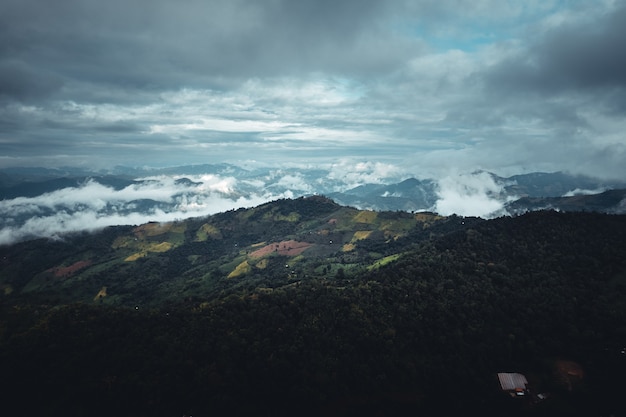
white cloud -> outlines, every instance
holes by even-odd
[[[240,195],[235,188],[236,180],[231,177],[222,177],[215,175],[203,175],[186,177],[200,184],[177,183],[179,176],[169,176],[148,177],[137,183],[119,190],[105,186],[94,181],[88,181],[79,187],[67,188],[33,197],[21,197],[0,201],[0,244],[6,244],[32,237],[54,237],[70,232],[101,229],[107,226],[120,225],[137,225],[152,221],[164,222],[191,217],[204,216],[242,207],[252,207],[277,198],[293,196],[293,193],[251,193],[245,196]],[[157,204],[138,203],[146,200],[152,200]]]
[[[330,166],[328,178],[340,183],[335,191],[341,191],[359,186],[365,184],[380,184],[399,179],[407,175],[407,172],[395,165],[388,163],[366,161],[368,162],[357,161],[347,158],[343,158]]]
[[[469,174],[457,174],[448,176],[439,180],[437,193],[439,198],[435,206],[435,211],[440,214],[445,215],[457,214],[464,216],[471,216],[488,217],[494,213],[503,209],[504,205],[503,201],[497,197],[503,190],[502,185],[497,184],[489,173],[483,172]]]
[[[601,193],[607,190],[605,189],[607,188],[589,189],[584,189],[576,188],[576,189],[569,191],[562,196],[565,197],[569,197],[581,195],[593,195]]]
[[[284,187],[292,191],[301,191],[305,192],[310,193],[314,191],[311,185],[305,179],[301,174],[289,174],[282,177],[276,184],[277,186]]]

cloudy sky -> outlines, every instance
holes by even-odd
[[[538,170],[566,170],[611,178],[626,178],[626,0],[526,0],[176,0],[1,0],[0,5],[0,167],[32,165],[105,167],[110,165],[155,166],[206,163],[322,165],[348,161],[388,164],[424,176],[446,171],[483,169],[506,175]]]

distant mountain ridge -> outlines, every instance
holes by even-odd
[[[52,236],[71,231],[120,224],[138,224],[150,221],[164,221],[213,214],[233,208],[250,207],[278,199],[324,194],[341,205],[377,211],[434,212],[445,215],[458,214],[489,218],[541,209],[568,211],[595,211],[605,213],[626,213],[626,203],[618,189],[626,189],[626,182],[602,180],[560,172],[550,173],[533,173],[503,177],[483,171],[437,179],[404,178],[398,175],[381,178],[371,172],[340,174],[329,169],[269,168],[244,168],[228,164],[207,164],[164,168],[138,168],[120,167],[94,172],[81,168],[7,168],[0,170],[0,244],[41,236]]]
[[[552,210],[572,212],[581,211],[595,212],[611,214],[622,214],[626,213],[626,189],[617,189],[613,190],[608,190],[598,194],[587,194],[562,197],[523,197],[506,205],[507,212],[511,214],[519,214],[530,211],[541,210]]]
[[[280,191],[290,190],[295,193],[309,193],[325,194],[346,204],[350,201],[371,205],[373,209],[384,210],[386,205],[396,209],[407,202],[419,210],[427,209],[436,201],[437,179],[418,179],[411,177],[395,181],[391,178],[386,181],[380,180],[375,183],[366,183],[353,187],[346,187],[346,181],[332,176],[329,169],[277,169],[263,168],[247,169],[226,163],[194,165],[162,168],[138,168],[118,166],[108,170],[91,171],[83,168],[66,167],[62,168],[8,168],[0,169],[0,199],[11,198],[19,196],[32,196],[66,187],[76,186],[87,179],[93,179],[104,185],[123,188],[139,178],[159,176],[185,176],[218,175],[224,177],[232,177],[244,182],[255,180],[263,181],[263,186]],[[575,190],[594,190],[598,193],[609,189],[626,188],[626,181],[605,181],[585,176],[568,174],[563,172],[534,172],[506,177],[502,177],[492,173],[488,173],[495,183],[503,188],[503,195],[509,197],[560,197]],[[284,177],[297,177],[304,180],[303,184],[284,183]]]

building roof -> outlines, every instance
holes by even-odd
[[[514,391],[520,389],[525,389],[528,382],[526,378],[523,374],[515,373],[498,373],[498,377],[502,390],[509,391]]]

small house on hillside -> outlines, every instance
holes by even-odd
[[[498,373],[498,377],[502,390],[508,392],[512,396],[525,396],[527,392],[528,388],[527,389],[528,382],[526,378],[523,374],[515,373]]]

